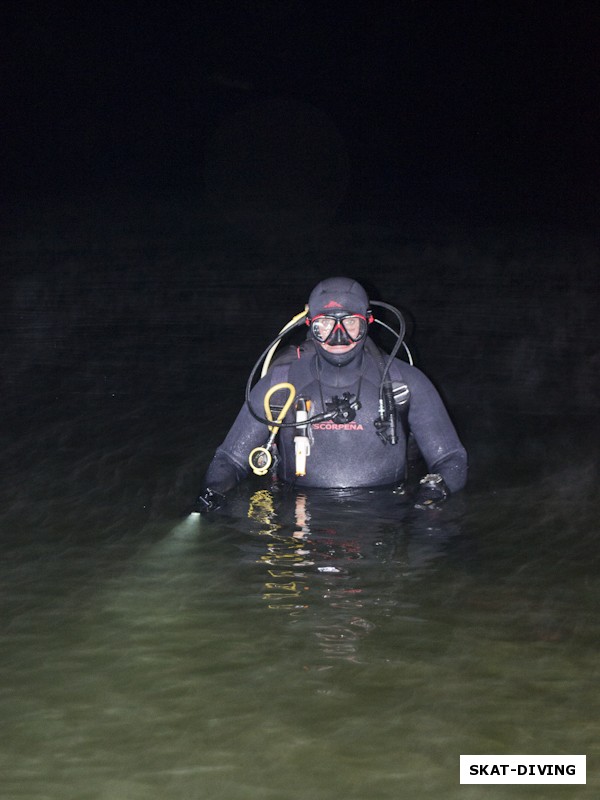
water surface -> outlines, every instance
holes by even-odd
[[[464,270],[444,285],[460,318],[414,283],[407,293],[413,311],[428,309],[420,356],[442,387],[471,456],[470,488],[440,511],[418,513],[402,497],[385,491],[342,496],[294,492],[253,478],[210,518],[186,515],[204,468],[240,405],[246,374],[270,334],[299,309],[288,306],[275,270],[263,265],[264,296],[257,302],[249,275],[232,267],[221,240],[198,257],[198,240],[184,236],[178,250],[169,236],[154,228],[102,239],[97,230],[80,240],[16,236],[10,258],[10,326],[4,331],[7,404],[3,424],[0,594],[3,612],[1,649],[2,797],[38,800],[189,798],[302,800],[515,797],[515,787],[459,787],[460,753],[588,754],[588,786],[551,788],[552,797],[586,798],[597,795],[600,722],[597,686],[600,588],[598,565],[597,425],[592,383],[571,358],[592,350],[591,331],[582,323],[564,355],[560,327],[544,342],[561,368],[557,377],[539,344],[538,373],[514,329],[517,312],[498,302],[495,316]],[[398,300],[392,277],[399,262],[416,277],[415,259],[439,265],[459,256],[438,242],[365,237],[346,241],[345,255],[357,265],[368,254],[388,278],[389,300]],[[499,238],[487,239],[488,259],[506,266]],[[560,377],[577,373],[567,407],[561,402]],[[558,280],[555,293],[529,307],[556,309],[562,289]],[[454,319],[454,347],[438,352],[438,345]],[[496,335],[509,316],[514,336],[508,343]],[[573,288],[585,318],[593,303]],[[495,287],[505,298],[515,290],[508,278]],[[490,286],[494,269],[479,272],[480,286]],[[529,787],[531,797],[549,797],[548,787]],[[445,333],[434,328],[434,317],[444,319]]]

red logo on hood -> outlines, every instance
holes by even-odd
[[[330,300],[323,308],[327,309],[328,308],[343,308],[343,306],[335,301],[336,300]]]

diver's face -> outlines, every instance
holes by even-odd
[[[334,314],[319,314],[312,318],[309,323],[314,337],[327,352],[339,354],[349,352],[367,335],[368,320],[363,314],[354,314],[341,311]]]
[[[306,322],[311,326],[312,335],[322,350],[325,358],[341,367],[353,359],[352,351],[363,343],[367,334],[368,322],[367,317],[362,314],[340,310],[335,312],[318,314]]]

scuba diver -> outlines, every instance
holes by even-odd
[[[246,401],[223,443],[218,447],[206,473],[196,507],[201,513],[221,506],[225,495],[253,471],[257,474],[275,473],[281,481],[298,487],[339,488],[397,487],[406,481],[408,464],[407,450],[410,437],[417,446],[429,472],[420,481],[416,498],[423,508],[440,502],[466,485],[467,456],[437,390],[419,369],[395,356],[403,344],[405,325],[401,313],[390,304],[369,300],[365,289],[353,279],[338,277],[322,280],[310,294],[308,306],[288,323],[258,361],[247,380]],[[304,324],[309,330],[305,341],[269,364],[280,341],[292,330]],[[389,355],[378,348],[367,332],[375,321],[396,335],[395,344]],[[398,332],[374,317],[372,307],[381,307],[395,314],[399,325]],[[252,386],[259,365],[263,364],[261,378]]]

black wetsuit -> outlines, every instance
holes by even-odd
[[[253,387],[250,397],[252,408],[262,417],[264,396],[271,386],[284,381],[292,382],[297,396],[311,401],[309,416],[320,413],[331,399],[346,392],[357,397],[361,405],[353,421],[341,425],[329,420],[310,425],[311,450],[306,463],[306,475],[296,477],[295,469],[294,427],[282,428],[278,436],[279,478],[300,487],[366,487],[399,484],[404,480],[406,471],[406,432],[399,419],[397,427],[398,444],[385,444],[378,435],[374,422],[377,416],[382,366],[374,345],[370,342],[351,363],[339,366],[323,358],[314,347],[300,348],[289,365],[277,365]],[[406,384],[410,393],[408,425],[430,472],[440,473],[451,493],[460,490],[466,483],[467,456],[438,392],[421,370],[395,359],[388,373],[392,382]],[[265,445],[269,435],[267,426],[253,417],[245,404],[222,445],[218,448],[205,477],[204,485],[224,494],[250,473],[248,456],[255,447]],[[285,421],[295,421],[293,405]]]

